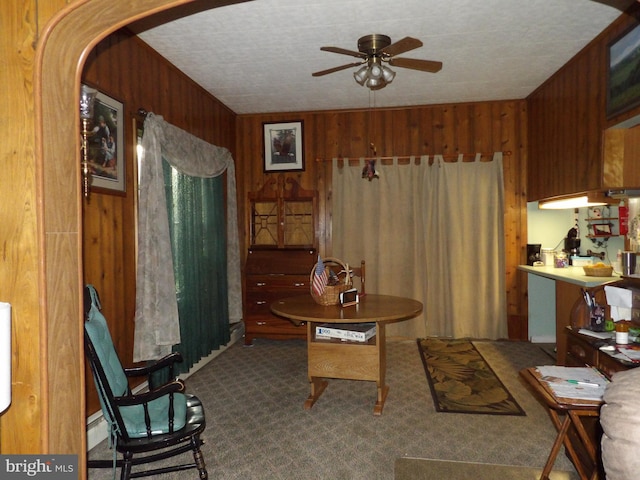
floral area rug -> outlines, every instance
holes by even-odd
[[[417,342],[437,412],[506,415],[526,415],[524,411],[518,404],[470,340],[427,338]]]

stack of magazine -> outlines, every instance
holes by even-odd
[[[331,323],[326,323],[321,325],[316,325],[316,339],[338,339],[346,341],[365,342],[376,335],[376,323],[343,323],[339,324]]]
[[[544,381],[557,397],[581,400],[602,401],[603,395],[606,387],[609,382],[607,378],[595,368],[591,367],[542,366],[535,367],[540,376],[540,380]]]

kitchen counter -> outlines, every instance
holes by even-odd
[[[565,327],[571,323],[572,310],[577,300],[583,302],[581,288],[591,289],[621,280],[619,275],[607,277],[598,277],[586,276],[582,267],[576,267],[556,268],[552,266],[537,266],[519,265],[517,269],[527,273],[528,289],[528,338],[533,343],[555,343],[558,362],[564,362],[566,351]]]
[[[600,277],[586,276],[582,267],[575,267],[571,266],[564,268],[556,268],[552,266],[539,266],[519,265],[517,268],[528,273],[537,275],[554,280],[558,280],[573,284],[587,288],[591,288],[618,281],[622,278],[615,273],[611,277]]]

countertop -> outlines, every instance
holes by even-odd
[[[578,285],[582,287],[590,288],[618,281],[622,278],[614,272],[613,276],[609,277],[600,277],[586,276],[582,267],[575,267],[571,266],[564,268],[556,268],[552,266],[539,266],[519,265],[517,268],[528,273],[534,274],[551,279],[558,280]]]

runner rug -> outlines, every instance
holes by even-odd
[[[526,415],[525,413],[476,348],[471,341],[431,338],[417,340],[417,342],[436,409],[439,412],[508,415]]]

